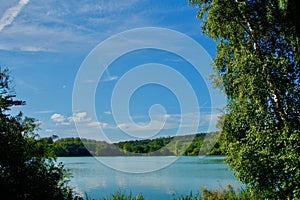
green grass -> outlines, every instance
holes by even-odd
[[[115,193],[110,195],[109,197],[105,197],[104,200],[144,200],[144,197],[140,194],[139,194],[136,196],[132,196],[131,192],[129,195],[123,194],[125,193],[115,192]]]
[[[222,188],[221,191],[213,190],[207,190],[207,188],[202,188],[202,192],[201,193],[199,192],[195,194],[191,192],[189,195],[177,197],[178,198],[173,198],[173,200],[255,200],[262,199],[250,192],[246,191],[242,191],[238,189],[236,190],[235,191],[231,185],[227,185],[227,188]],[[145,200],[141,193],[135,196],[134,196],[130,193],[129,195],[118,191],[114,193],[101,199],[106,200]],[[93,199],[87,197],[87,194],[85,200],[91,200]],[[151,200],[153,199],[148,199]]]
[[[227,188],[222,188],[221,191],[213,190],[206,190],[208,189],[204,187],[203,186],[202,191],[201,195],[198,191],[198,193],[193,195],[192,193],[186,196],[182,196],[178,198],[174,198],[174,200],[254,200],[263,199],[261,198],[260,198],[256,195],[248,191],[241,191],[240,189],[234,190],[232,186],[231,185],[227,185]]]
[[[107,200],[145,200],[143,196],[140,194],[139,194],[135,196],[132,195],[132,193],[128,194],[126,194],[122,192],[117,191],[117,192],[114,193],[110,195],[100,199]],[[86,194],[84,199],[87,200],[95,200],[93,199],[92,199]]]

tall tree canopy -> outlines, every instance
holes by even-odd
[[[217,53],[213,64],[215,69],[214,82],[217,86],[221,87],[228,99],[228,104],[225,110],[222,134],[228,163],[236,171],[236,176],[252,190],[265,197],[282,199],[300,198],[300,135],[300,63],[299,38],[300,22],[299,13],[300,7],[298,1],[294,0],[189,0],[190,4],[197,5],[200,10],[197,17],[203,21],[202,30],[206,34],[217,41]]]
[[[70,187],[68,186],[66,177],[67,173],[62,164],[57,164],[53,155],[48,145],[38,140],[38,136],[35,132],[38,125],[34,119],[26,117],[23,117],[22,113],[15,116],[11,115],[9,111],[13,107],[19,105],[23,105],[24,101],[15,100],[15,96],[10,86],[10,82],[7,69],[3,70],[0,69],[0,153],[0,199],[38,199],[70,199],[77,198]]]

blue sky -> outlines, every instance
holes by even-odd
[[[183,126],[186,134],[190,134],[189,126],[195,123],[199,125],[196,131],[207,132],[209,120],[215,125],[219,111],[216,107],[212,107],[210,96],[221,99],[225,98],[216,90],[212,95],[203,77],[196,73],[191,64],[180,57],[171,53],[155,49],[147,49],[131,52],[120,57],[111,64],[99,80],[93,101],[95,110],[95,116],[84,110],[75,110],[72,106],[74,84],[81,65],[93,49],[100,43],[112,36],[135,28],[152,27],[158,27],[174,30],[191,37],[201,45],[212,58],[215,54],[215,42],[202,34],[200,28],[200,21],[196,19],[197,7],[189,6],[186,0],[166,0],[162,1],[150,0],[126,0],[102,1],[84,0],[78,1],[56,0],[11,0],[9,1],[0,1],[0,67],[9,67],[11,76],[14,82],[16,94],[18,98],[26,101],[26,106],[17,108],[29,116],[38,119],[41,124],[39,134],[43,137],[55,134],[61,137],[82,137],[102,140],[106,138],[112,141],[140,138],[147,138],[168,135],[175,135],[179,126]],[[132,121],[115,122],[111,100],[114,88],[125,74],[137,66],[149,63],[159,63],[170,67],[186,78],[192,87],[198,99],[199,106],[191,109],[187,112],[181,114],[180,102],[171,90],[158,84],[146,84],[139,88],[132,94],[128,106]],[[78,133],[75,124],[79,125],[82,131]],[[98,134],[99,128],[104,132],[105,136]],[[194,116],[200,114],[200,120],[196,121]],[[150,114],[153,118],[151,126],[148,126],[151,121]],[[161,127],[160,121],[164,121],[164,127]],[[186,119],[181,125],[182,117]],[[175,83],[177,79],[169,79]],[[160,74],[160,69],[154,73]],[[133,79],[139,78],[143,79],[143,75]],[[136,129],[138,124],[142,129]],[[108,51],[115,51],[111,47]]]

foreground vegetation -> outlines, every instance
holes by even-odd
[[[228,185],[227,188],[223,188],[221,191],[213,190],[208,190],[204,187],[203,189],[202,187],[202,193],[192,194],[191,192],[190,195],[184,196],[182,196],[178,198],[174,198],[174,200],[255,200],[262,199],[264,198],[260,197],[256,194],[246,191],[234,190],[231,185]]]
[[[235,172],[237,178],[245,184],[252,190],[266,198],[273,199],[300,199],[300,193],[300,106],[300,5],[299,0],[190,0],[190,4],[196,5],[199,9],[197,16],[201,21],[203,33],[215,40],[217,53],[213,61],[214,74],[212,76],[215,85],[226,95],[228,104],[224,110],[224,114],[220,122],[222,129],[221,134],[224,148],[227,159],[226,161]]]
[[[25,102],[16,100],[11,87],[7,69],[3,70],[0,69],[0,153],[0,199],[16,200],[21,199],[39,200],[40,199],[54,199],[61,200],[76,199],[77,197],[72,188],[68,186],[68,173],[62,163],[57,164],[55,157],[48,145],[38,140],[38,136],[36,132],[38,125],[34,119],[26,117],[21,113],[13,116],[9,111],[14,107],[20,105],[24,105]]]
[[[233,188],[231,185],[228,185],[227,188],[222,188],[222,190],[221,191],[213,190],[207,190],[204,186],[201,191],[193,195],[192,191],[189,195],[177,197],[174,197],[173,200],[254,200],[263,199],[263,198],[249,191],[240,191],[239,189],[235,190]],[[126,194],[118,191],[108,196],[101,198],[104,200],[145,200],[145,199],[142,194],[137,194],[139,195],[134,196],[130,193],[131,194]],[[86,195],[85,199],[88,200],[93,200],[87,196],[89,195]]]

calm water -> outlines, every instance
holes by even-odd
[[[228,167],[223,161],[223,157],[208,156],[203,158],[195,157],[181,157],[170,165],[166,167],[166,162],[170,157],[98,157],[98,159],[93,157],[59,157],[58,161],[64,162],[66,168],[70,169],[73,176],[70,184],[76,188],[82,194],[86,193],[90,198],[99,199],[117,191],[121,191],[127,194],[131,193],[134,195],[141,193],[147,199],[171,199],[183,195],[187,195],[191,192],[196,193],[204,186],[210,189],[220,189],[230,183],[235,188],[243,185],[235,179],[232,172],[228,168]],[[152,171],[148,168],[153,163],[157,166],[165,166],[164,168],[151,172],[141,173],[144,171]],[[128,171],[133,172],[135,171],[140,173],[127,173]],[[112,168],[118,168],[118,170]]]

